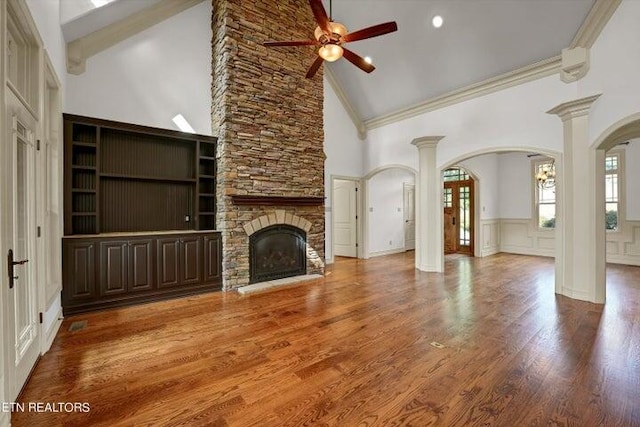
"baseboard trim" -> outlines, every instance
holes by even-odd
[[[485,257],[497,254],[501,252],[499,247],[498,246],[494,246],[496,247],[484,248],[481,250],[480,257]]]
[[[383,251],[371,252],[369,253],[369,257],[376,257],[390,255],[400,253],[404,253],[406,249],[402,248],[397,248],[399,249],[394,249]]]
[[[0,427],[10,427],[10,413],[6,412],[0,412]]]
[[[555,251],[544,251],[532,249],[515,247],[506,246],[502,246],[498,252],[508,253],[522,255],[538,256],[547,257],[551,257],[551,258],[555,257]]]
[[[56,316],[56,321],[52,325],[46,335],[44,345],[41,351],[42,356],[50,349],[53,342],[62,324],[63,318],[62,308],[60,308]]]
[[[607,263],[627,265],[636,266],[640,266],[640,257],[636,257],[620,255],[606,255],[606,261]]]

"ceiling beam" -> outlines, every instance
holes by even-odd
[[[204,0],[162,0],[119,21],[104,27],[78,39],[67,43],[67,69],[69,73],[78,75],[84,73],[87,59],[177,14],[202,2]]]

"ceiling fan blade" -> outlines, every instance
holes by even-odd
[[[343,47],[343,56],[349,61],[364,71],[370,73],[375,70],[375,67],[364,60],[364,59],[353,52]]]
[[[309,3],[316,21],[321,29],[327,34],[331,34],[329,23],[330,22],[321,0],[309,0]]]
[[[313,63],[308,71],[306,75],[306,78],[312,78],[316,73],[324,61],[322,57],[318,56],[318,57]]]
[[[265,46],[271,47],[282,46],[297,46],[314,45],[318,45],[319,43],[318,41],[314,40],[299,40],[297,41],[269,41],[263,42],[264,47]]]
[[[379,36],[393,32],[397,31],[398,27],[395,21],[392,21],[365,28],[351,33],[349,33],[342,37],[342,42],[351,42],[370,38]]]

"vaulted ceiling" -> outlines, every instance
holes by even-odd
[[[351,31],[388,21],[396,21],[399,28],[397,32],[376,38],[350,43],[348,47],[359,55],[371,57],[376,68],[372,74],[366,74],[342,58],[334,63],[325,63],[359,121],[367,121],[389,114],[472,84],[560,55],[562,49],[569,46],[596,0],[334,0],[323,0],[327,11],[331,10],[333,20],[343,23]],[[112,0],[105,6],[87,11],[63,24],[63,29],[68,42],[97,30],[161,0]],[[443,17],[444,25],[438,29],[432,27],[431,20],[436,14]],[[87,3],[94,0],[72,0],[81,1]],[[307,1],[301,0],[305,8]],[[310,39],[313,31],[310,27]]]

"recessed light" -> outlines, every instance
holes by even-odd
[[[433,17],[432,21],[432,25],[436,28],[440,28],[443,24],[443,18],[439,15],[437,15]]]
[[[185,118],[180,114],[179,114],[172,118],[173,121],[176,125],[181,131],[191,133],[195,133],[195,131]]]
[[[368,63],[368,64],[372,64],[372,61],[371,57],[367,56],[365,58],[364,56],[364,61]]]

